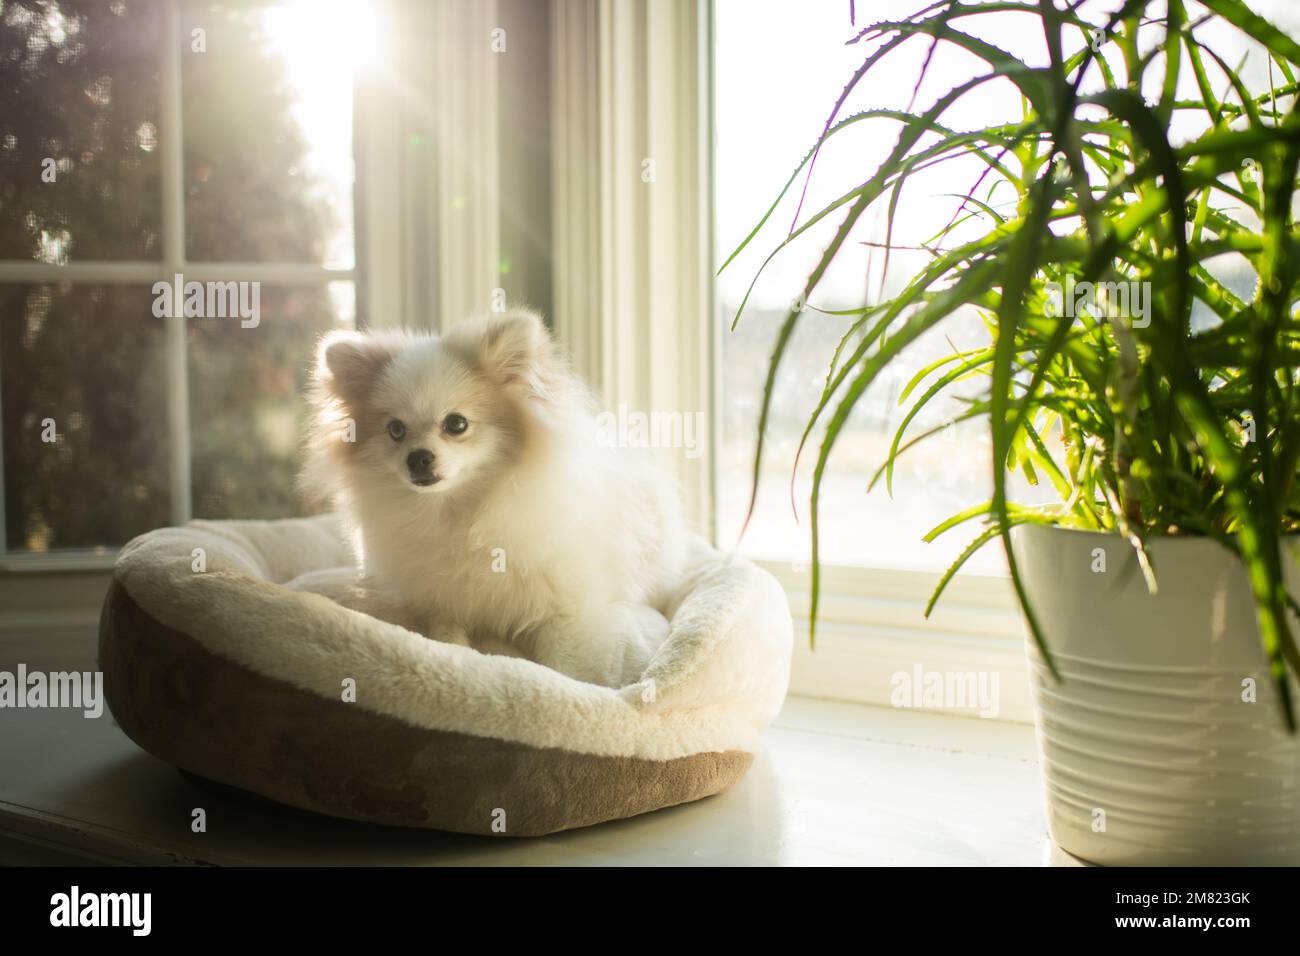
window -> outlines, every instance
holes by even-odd
[[[0,445],[3,463],[1,544],[11,555],[67,549],[113,549],[138,532],[191,518],[272,517],[301,511],[293,485],[306,359],[317,334],[355,320],[352,134],[352,73],[374,55],[374,23],[366,3],[226,3],[141,0],[18,2],[0,6],[0,329]]]

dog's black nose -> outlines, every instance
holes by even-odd
[[[417,449],[410,452],[405,461],[412,476],[416,477],[427,476],[431,473],[435,458],[434,454],[429,449]]]

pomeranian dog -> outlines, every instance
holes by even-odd
[[[360,574],[344,603],[439,640],[530,658],[579,680],[617,687],[636,681],[669,630],[664,612],[671,587],[680,574],[685,544],[674,485],[644,449],[615,448],[598,440],[594,399],[563,362],[539,315],[520,311],[460,323],[441,336],[392,331],[330,333],[319,344],[311,394],[315,414],[302,479],[308,492],[333,499],[353,537]]]

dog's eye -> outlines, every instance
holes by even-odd
[[[445,419],[443,425],[444,429],[451,435],[458,435],[462,434],[467,430],[469,423],[465,417],[457,413],[451,413]]]
[[[394,419],[389,422],[387,426],[388,435],[395,441],[400,441],[406,436],[406,426],[399,420]]]

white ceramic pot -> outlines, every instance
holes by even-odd
[[[1160,592],[1149,596],[1130,546],[1114,535],[1022,525],[1013,532],[1013,545],[1030,600],[1064,681],[1054,681],[1031,641],[1029,655],[1040,754],[1047,793],[1050,834],[1063,849],[1085,860],[1112,865],[1300,865],[1300,738],[1287,733],[1260,642],[1246,573],[1238,560],[1215,541],[1199,538],[1162,538],[1149,544]],[[1288,590],[1299,597],[1295,560],[1287,560]]]

